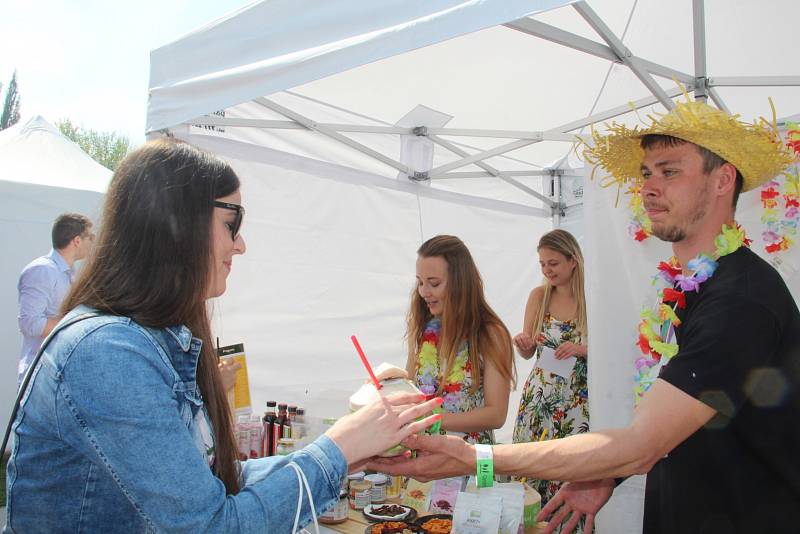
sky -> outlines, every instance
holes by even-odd
[[[150,51],[174,40],[252,2],[252,0],[140,0],[134,3],[115,0],[4,0],[0,22],[0,81],[3,85],[3,93],[16,68],[21,103],[21,122],[39,114],[52,123],[65,117],[86,128],[105,131],[116,131],[129,137],[134,146],[144,142]]]

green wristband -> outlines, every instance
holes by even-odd
[[[477,484],[477,488],[492,487],[494,478],[493,467],[493,457],[492,448],[490,445],[482,444],[475,444],[476,456],[476,466],[477,470],[476,474]]]

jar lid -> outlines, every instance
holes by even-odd
[[[366,473],[362,471],[353,473],[347,475],[347,479],[350,480],[360,480],[364,478]]]
[[[387,482],[387,477],[383,474],[377,473],[375,474],[371,474],[364,477],[367,481],[377,485],[383,484]]]

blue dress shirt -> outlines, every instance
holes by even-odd
[[[37,353],[44,338],[43,334],[48,318],[59,315],[60,307],[70,288],[75,273],[58,251],[51,249],[50,253],[34,260],[25,267],[20,275],[18,283],[18,303],[19,307],[18,324],[23,337],[23,341],[18,369],[18,381],[21,382],[31,362]]]

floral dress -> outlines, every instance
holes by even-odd
[[[514,429],[513,443],[523,443],[539,440],[544,430],[547,430],[546,439],[555,439],[589,431],[588,391],[587,386],[587,359],[578,357],[569,380],[536,367],[532,371],[525,384]],[[580,343],[581,339],[574,322],[558,320],[549,314],[545,315],[542,328],[543,340],[537,345],[537,359],[540,355],[542,347],[546,346],[554,349],[564,342]],[[550,500],[560,487],[560,481],[548,481],[528,480],[529,484],[541,494],[543,504]]]
[[[485,406],[483,383],[474,393],[470,391],[473,383],[472,366],[469,358],[468,341],[461,344],[456,355],[453,367],[442,389],[444,401],[442,407],[446,413],[461,413],[470,411]],[[416,384],[424,394],[429,395],[436,393],[443,378],[443,372],[440,368],[438,355],[439,337],[441,330],[441,322],[439,318],[433,318],[427,324],[422,336],[420,353],[418,354],[417,369],[415,377]],[[470,443],[495,444],[493,429],[463,434],[463,439]],[[479,372],[483,372],[482,365]]]

